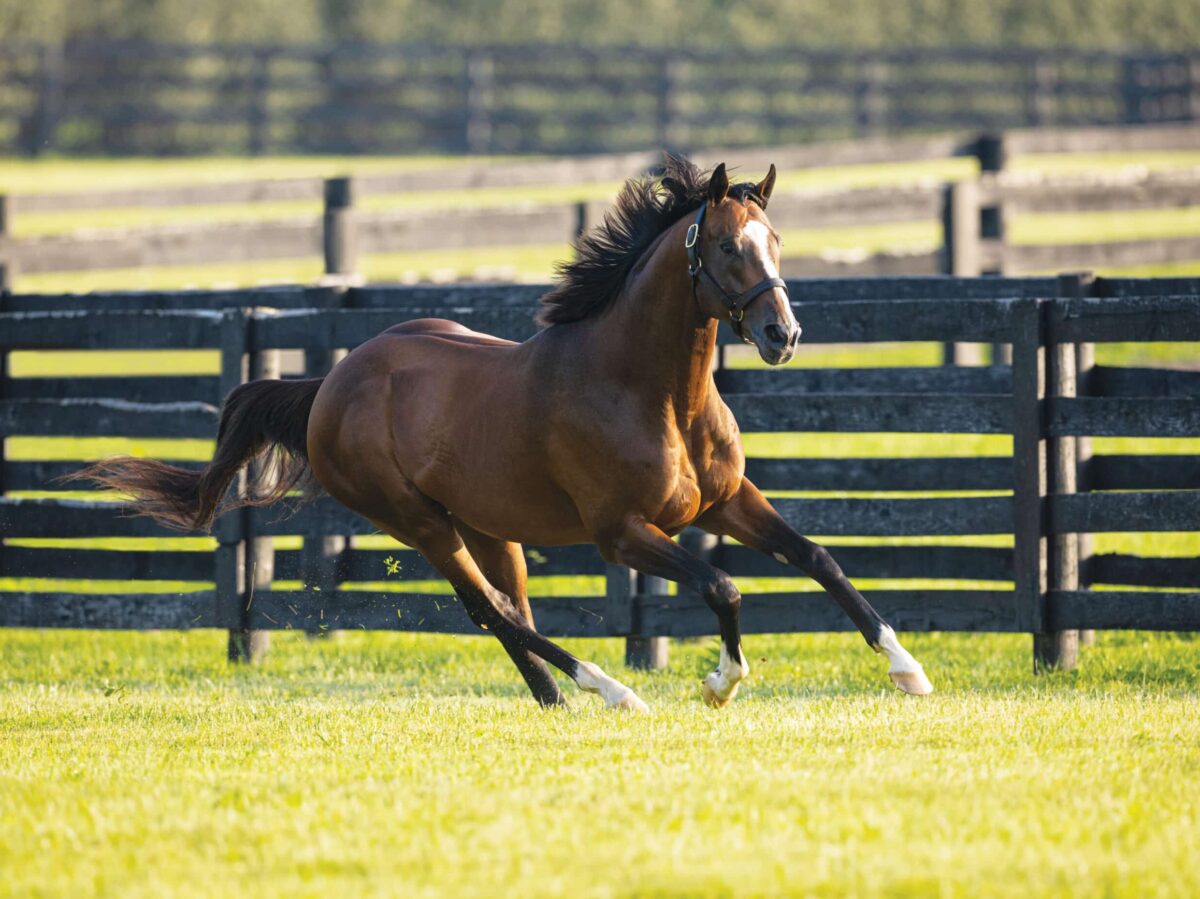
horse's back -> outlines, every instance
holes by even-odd
[[[387,329],[380,335],[403,336],[432,336],[459,343],[482,346],[516,346],[515,342],[470,329],[460,323],[445,319],[426,318],[407,321]]]

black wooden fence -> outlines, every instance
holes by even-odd
[[[1070,665],[1078,629],[1200,629],[1200,567],[1195,558],[1146,558],[1125,554],[1088,555],[1084,534],[1200,530],[1200,455],[1091,454],[1085,440],[1094,436],[1200,437],[1200,371],[1092,365],[1090,346],[1110,342],[1200,341],[1200,280],[1063,278],[920,278],[792,281],[789,285],[809,343],[863,344],[898,341],[1008,343],[1014,348],[1009,366],[754,370],[722,367],[718,385],[745,432],[931,433],[1012,435],[1012,455],[951,458],[749,458],[748,475],[765,490],[818,494],[775,500],[784,516],[807,534],[859,539],[834,551],[852,578],[931,579],[941,588],[869,590],[871,602],[901,630],[1033,632],[1041,662]],[[247,635],[277,629],[394,629],[469,633],[471,622],[452,597],[352,589],[367,582],[426,580],[438,575],[412,551],[361,548],[353,538],[374,531],[368,523],[326,499],[285,518],[279,509],[248,509],[220,520],[213,549],[191,551],[40,546],[37,541],[169,535],[146,519],[125,517],[110,502],[23,497],[79,463],[27,457],[0,462],[0,575],[33,578],[83,577],[103,581],[186,580],[188,591],[164,594],[25,589],[0,593],[0,626],[229,629],[235,653],[248,653]],[[279,350],[302,350],[308,374],[319,373],[338,348],[353,347],[399,320],[434,313],[513,339],[532,334],[531,307],[541,287],[295,288],[228,292],[6,297],[0,319],[0,351],[64,349],[205,349],[220,352],[220,374],[209,377],[5,377],[0,384],[0,435],[212,437],[219,398],[249,374],[275,372]],[[698,597],[664,597],[663,586],[606,566],[591,547],[528,548],[530,575],[594,575],[595,595],[534,599],[539,628],[552,635],[629,637],[636,657],[656,658],[656,638],[714,633],[715,621]],[[840,631],[851,625],[823,593],[747,593],[742,621],[747,632]],[[693,542],[735,577],[786,577],[788,569],[735,544]],[[983,546],[936,538],[1011,535]],[[272,539],[302,535],[304,548],[275,549]],[[846,498],[861,491],[887,491],[886,498]],[[928,539],[877,544],[880,537]]]
[[[183,45],[80,39],[61,46],[0,43],[0,148],[5,152],[119,155],[363,152],[579,153],[662,146],[690,148],[781,143],[914,130],[1190,121],[1200,108],[1197,54],[1129,53],[1083,49],[949,48],[853,50],[804,47],[695,50],[613,46],[245,45]]]

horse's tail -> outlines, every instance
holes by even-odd
[[[323,379],[305,380],[259,380],[239,385],[227,395],[221,411],[216,448],[212,461],[201,469],[184,468],[156,461],[125,456],[106,459],[65,477],[64,481],[91,481],[99,486],[132,495],[132,513],[149,516],[165,526],[183,530],[209,530],[215,518],[230,509],[269,504],[282,499],[295,488],[311,482],[307,448],[307,427],[313,403]],[[269,453],[275,469],[263,482],[271,485],[252,496],[225,498],[229,487],[241,469],[261,453]]]

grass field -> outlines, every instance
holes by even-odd
[[[249,671],[224,664],[222,634],[5,633],[0,644],[0,893],[17,896],[385,895],[770,896],[1192,896],[1200,892],[1200,651],[1185,637],[1105,634],[1075,674],[1029,675],[1029,637],[917,636],[909,641],[940,691],[920,700],[891,691],[881,662],[853,635],[747,638],[753,678],[734,704],[719,712],[701,706],[696,685],[713,649],[704,643],[676,647],[669,672],[623,672],[617,641],[567,642],[635,686],[654,708],[649,718],[610,713],[572,689],[573,712],[537,710],[497,644],[481,638],[351,634],[333,643],[279,634],[266,665]]]

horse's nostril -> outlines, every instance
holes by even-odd
[[[789,333],[780,325],[774,323],[766,326],[764,333],[766,337],[772,344],[785,345],[789,342]]]

